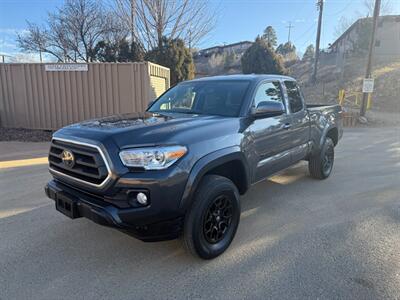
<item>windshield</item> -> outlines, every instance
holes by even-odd
[[[249,82],[250,81],[197,81],[182,83],[172,88],[159,98],[147,111],[154,112],[186,113],[193,114],[216,115],[233,117],[239,114]]]

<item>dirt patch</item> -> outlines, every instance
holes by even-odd
[[[0,128],[0,141],[12,141],[35,142],[43,142],[50,141],[52,137],[52,131],[36,130],[29,129],[11,128]]]

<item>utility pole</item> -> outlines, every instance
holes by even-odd
[[[131,38],[131,42],[136,42],[136,23],[136,1],[134,0],[130,0],[131,7],[130,16],[130,24]]]
[[[375,41],[375,36],[380,9],[381,4],[381,0],[375,0],[375,3],[373,17],[373,24],[371,37],[370,41],[367,65],[365,78],[371,78],[372,60],[373,56],[373,52]],[[363,93],[362,101],[360,109],[360,116],[365,116],[366,110],[367,101],[368,97],[368,93]]]
[[[290,21],[288,26],[285,27],[288,28],[288,43],[290,43],[291,28],[294,28],[294,25],[293,27],[291,22]]]
[[[316,46],[314,62],[312,77],[312,82],[315,83],[316,83],[317,74],[317,70],[319,58],[320,48],[320,41],[322,22],[323,4],[323,0],[318,0],[317,5],[317,9],[319,9],[319,13],[318,24],[316,42]]]

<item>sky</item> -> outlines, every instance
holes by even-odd
[[[269,25],[273,26],[277,33],[279,43],[286,42],[288,38],[288,26],[291,21],[291,42],[303,53],[308,44],[315,44],[317,25],[318,12],[316,8],[316,0],[209,0],[211,10],[216,11],[217,17],[217,22],[213,31],[204,39],[198,48],[204,48],[247,40],[251,41]],[[22,55],[16,45],[16,34],[23,32],[26,27],[26,20],[40,24],[44,22],[47,13],[62,5],[63,0],[0,0],[0,54],[6,54],[16,57],[21,57],[33,60],[38,58],[34,56]],[[325,48],[335,40],[335,28],[342,16],[350,18],[365,12],[363,4],[364,0],[325,0],[321,40],[321,47]],[[390,2],[393,14],[400,14],[400,0],[385,0]]]

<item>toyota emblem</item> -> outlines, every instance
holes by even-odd
[[[74,156],[72,152],[68,150],[63,150],[61,157],[63,164],[68,167],[71,168],[75,165],[75,160]]]

